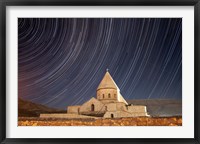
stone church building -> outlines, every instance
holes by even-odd
[[[123,97],[120,92],[120,90],[107,70],[105,74],[96,91],[96,98],[92,97],[92,98],[81,105],[68,106],[67,108],[67,112],[68,114],[88,116],[98,117],[109,118],[116,118],[129,117],[148,116],[146,108],[146,106],[140,105],[129,105],[125,99]]]

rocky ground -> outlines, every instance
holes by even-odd
[[[18,120],[18,126],[182,126],[182,117],[161,117],[163,118],[157,117],[145,117],[129,118],[111,119],[68,119],[54,119],[38,118],[34,118],[20,117]]]

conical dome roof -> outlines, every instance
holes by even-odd
[[[97,89],[98,90],[99,89],[110,88],[115,89],[119,89],[113,79],[108,71],[107,71],[99,85]]]

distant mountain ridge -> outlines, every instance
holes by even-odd
[[[130,104],[137,105],[143,105],[147,106],[147,110],[148,114],[152,116],[153,117],[163,117],[178,116],[182,116],[182,101],[180,100],[171,100],[165,99],[167,100],[155,99],[150,99],[146,100],[128,100],[126,101]]]
[[[68,112],[66,110],[62,110],[51,108],[48,107],[43,105],[34,103],[26,100],[24,100],[20,98],[18,100],[18,117],[40,117],[38,116],[42,113],[64,113]]]

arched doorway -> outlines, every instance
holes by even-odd
[[[92,104],[91,107],[91,111],[94,111],[95,109],[94,104]]]
[[[111,114],[111,118],[114,118],[114,114]]]

